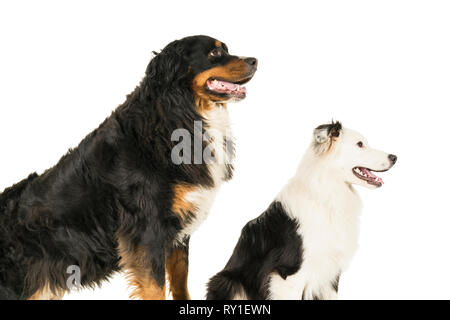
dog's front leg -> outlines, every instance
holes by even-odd
[[[335,278],[335,279],[331,281],[330,285],[324,289],[325,291],[323,295],[323,299],[328,300],[337,300],[338,298],[338,291],[340,275],[339,273]]]
[[[301,272],[299,272],[291,276],[284,278],[277,273],[273,273],[270,278],[269,285],[269,298],[272,300],[291,300],[308,299],[304,294],[306,287],[306,281]]]
[[[170,290],[172,293],[174,300],[190,300],[190,297],[188,289],[188,268],[189,262],[188,258],[189,252],[189,237],[183,243],[170,249],[167,256],[166,261],[166,269],[170,286]]]
[[[135,298],[143,300],[163,300],[166,298],[165,293],[165,253],[162,245],[158,246],[152,246],[144,242],[137,245],[125,237],[119,237],[118,241],[119,245],[120,265],[126,272],[126,276],[132,289],[131,298]]]

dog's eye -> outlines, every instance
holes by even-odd
[[[209,57],[214,57],[214,58],[222,56],[222,49],[220,48],[216,48],[209,53]]]
[[[357,145],[359,148],[363,148],[364,146],[363,142],[359,141],[357,144]]]

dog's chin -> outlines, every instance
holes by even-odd
[[[245,99],[247,94],[247,90],[244,84],[248,83],[252,78],[252,76],[249,76],[238,81],[233,82],[218,78],[209,78],[205,84],[205,90],[209,95],[213,96],[215,101],[219,100],[221,102],[237,102]]]
[[[220,94],[213,92],[207,92],[211,97],[211,102],[222,104],[225,103],[235,103],[245,99],[246,97],[246,95],[226,95]]]
[[[380,188],[381,186],[373,184],[368,183],[363,181],[359,182],[358,181],[358,185],[359,185],[370,190],[372,190]]]

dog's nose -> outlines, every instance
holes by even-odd
[[[256,58],[250,57],[252,58],[246,58],[245,61],[252,69],[256,69],[258,64],[258,60]]]
[[[395,164],[397,160],[397,156],[392,154],[391,154],[388,156],[389,160],[393,163],[391,164]]]

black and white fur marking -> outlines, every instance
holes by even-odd
[[[295,175],[282,190],[266,211],[258,218],[250,222],[243,228],[241,236],[232,256],[223,270],[213,277],[208,284],[207,299],[218,300],[245,299],[336,299],[340,275],[347,267],[357,248],[359,229],[359,216],[362,204],[353,184],[358,184],[370,188],[380,187],[383,181],[374,175],[373,171],[387,171],[395,164],[396,157],[369,147],[366,140],[357,132],[343,128],[338,122],[320,126],[315,129],[313,141],[306,153]]]

